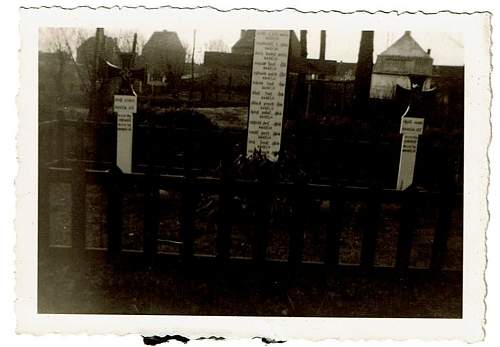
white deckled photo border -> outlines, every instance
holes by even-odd
[[[128,334],[157,335],[168,329],[168,333],[194,337],[215,335],[230,338],[248,338],[263,336],[279,339],[297,339],[320,340],[335,338],[342,339],[392,339],[396,340],[415,339],[456,339],[472,342],[481,340],[484,335],[484,325],[486,284],[484,278],[486,259],[485,237],[488,220],[487,195],[489,176],[487,152],[491,134],[490,127],[490,15],[485,13],[455,14],[444,12],[430,15],[405,13],[401,14],[391,13],[302,13],[292,10],[277,12],[261,12],[253,10],[222,12],[210,8],[190,9],[163,8],[149,11],[143,8],[103,9],[81,8],[69,11],[57,8],[21,9],[20,93],[18,99],[19,120],[18,143],[19,173],[16,181],[17,199],[16,233],[16,296],[17,330],[21,333],[46,334],[50,333],[71,334]],[[177,21],[199,21],[210,17],[210,23],[239,23],[241,27],[250,27],[258,29],[295,29],[299,27],[306,29],[342,30],[347,27],[350,31],[373,30],[387,30],[444,31],[452,29],[463,33],[465,61],[465,110],[463,282],[463,319],[327,318],[232,317],[212,316],[162,316],[37,314],[37,201],[38,85],[37,81],[38,61],[38,30],[42,27],[139,27],[141,22],[158,23],[158,28],[163,26],[167,17],[172,28]]]

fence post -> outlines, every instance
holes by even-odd
[[[451,226],[452,213],[456,194],[456,188],[454,182],[454,171],[449,160],[447,160],[445,156],[442,156],[443,160],[441,161],[444,167],[440,170],[440,186],[439,209],[439,215],[432,246],[431,269],[435,273],[439,273],[442,269],[447,250],[447,243]]]
[[[184,152],[184,173],[185,179],[184,183],[182,219],[181,232],[182,243],[181,252],[184,263],[187,267],[191,264],[193,256],[194,241],[193,236],[194,217],[195,204],[194,200],[192,163],[193,161],[193,135],[190,126],[185,137]]]
[[[403,274],[407,272],[410,260],[412,244],[412,240],[415,227],[415,213],[416,205],[415,203],[416,195],[411,186],[409,189],[403,192],[402,199],[401,217],[400,228],[398,236],[396,259],[396,267],[399,272]]]
[[[365,270],[373,268],[376,251],[376,244],[381,211],[380,190],[379,186],[372,186],[368,203],[368,213],[367,224],[363,232],[363,236],[361,248],[361,265]]]
[[[339,261],[339,254],[340,244],[339,242],[342,229],[342,216],[344,211],[345,199],[342,188],[337,185],[336,183],[332,182],[332,190],[330,200],[330,211],[329,224],[327,234],[327,255],[325,261],[329,268],[335,270]]]
[[[108,202],[107,220],[108,228],[108,252],[111,262],[117,263],[122,246],[122,240],[121,236],[122,226],[122,190],[121,192],[122,184],[122,174],[114,162],[112,168],[108,173],[106,185],[107,186]],[[116,127],[117,117],[113,117],[112,122],[111,133],[113,134],[109,143],[116,144]],[[116,157],[116,145],[112,149],[112,160],[114,161]]]
[[[258,173],[258,185],[255,192],[257,197],[256,218],[256,226],[253,243],[252,251],[253,259],[258,267],[264,265],[267,253],[268,233],[270,218],[270,207],[272,200],[272,173],[270,169],[270,163],[265,159],[264,163],[259,163],[261,166]]]
[[[86,210],[85,206],[86,202],[86,174],[84,160],[84,143],[85,133],[87,129],[82,118],[80,118],[76,124],[76,131],[77,135],[75,140],[75,161],[73,162],[72,171],[71,193],[72,199],[71,209],[72,233],[72,247],[75,251],[75,256],[79,259],[85,248],[86,216]]]
[[[412,287],[410,280],[408,268],[410,261],[413,234],[415,229],[416,213],[416,204],[415,202],[416,196],[414,188],[410,187],[406,191],[402,192],[403,198],[401,212],[401,221],[398,237],[396,259],[396,269],[399,275],[399,311],[403,316],[409,308],[411,300],[410,298]]]
[[[65,116],[64,112],[58,110],[57,115],[57,123],[56,146],[56,158],[59,162],[60,161],[59,165],[64,167],[65,156],[66,158],[65,145]]]
[[[292,278],[295,277],[297,269],[300,267],[303,258],[304,238],[304,220],[305,210],[307,207],[308,198],[306,190],[306,185],[302,178],[299,179],[293,188],[293,214],[291,219],[289,247],[289,266]]]
[[[39,163],[38,172],[38,243],[38,255],[41,256],[47,254],[50,246],[50,189],[49,170],[44,163]]]
[[[146,152],[147,168],[144,186],[145,199],[144,222],[143,248],[145,261],[145,265],[149,267],[154,266],[154,259],[157,253],[158,245],[159,211],[159,189],[153,165],[154,163],[154,158],[153,147],[155,135],[155,126],[151,119],[146,128],[146,133],[144,137],[146,142],[145,151]]]
[[[222,263],[226,262],[229,258],[231,238],[231,223],[229,218],[232,195],[232,177],[231,173],[232,151],[231,144],[225,131],[222,135],[224,137],[219,141],[220,145],[220,151],[223,157],[221,162],[222,168],[222,173],[220,197],[219,224],[217,239],[217,250],[216,254],[220,262]]]

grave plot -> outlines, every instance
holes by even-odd
[[[40,302],[42,312],[55,312],[204,314],[300,316],[342,316],[461,317],[460,292],[462,257],[462,190],[459,136],[449,135],[454,141],[433,132],[426,113],[417,106],[422,91],[410,84],[406,112],[380,117],[397,106],[381,110],[359,91],[368,76],[358,76],[351,81],[328,80],[325,76],[341,66],[332,61],[307,59],[307,33],[302,30],[300,42],[290,30],[254,30],[248,54],[230,53],[226,66],[244,71],[249,81],[234,97],[228,89],[220,103],[204,100],[191,73],[191,91],[181,79],[178,88],[159,97],[141,94],[143,69],[134,69],[135,51],[121,53],[121,68],[105,61],[100,83],[119,82],[106,111],[96,103],[89,106],[89,117],[59,115],[55,122],[40,123],[40,206],[49,206],[40,210],[40,282],[46,292]],[[447,296],[453,298],[449,305],[423,304],[424,309],[399,310],[393,307],[411,307],[406,298],[422,303],[430,292],[444,302]],[[79,297],[67,307],[51,297],[58,286],[67,290],[65,298]],[[346,101],[345,95],[326,95],[331,91],[357,94]],[[218,94],[215,82],[213,86],[205,86],[207,94]],[[103,300],[90,304],[87,299],[95,295]],[[360,57],[359,64],[372,65],[373,61]],[[362,43],[374,34],[362,32]],[[58,262],[70,264],[57,270]],[[75,266],[82,267],[68,275]]]

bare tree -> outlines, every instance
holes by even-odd
[[[215,40],[210,40],[205,46],[205,50],[208,51],[217,52],[221,52],[226,53],[230,51],[228,46],[223,40],[219,39],[213,39]]]
[[[84,76],[84,71],[76,62],[76,53],[77,47],[87,39],[90,35],[90,33],[84,29],[74,28],[43,28],[41,30],[40,37],[46,42],[42,42],[48,52],[55,53],[57,60],[57,65],[56,70],[53,76],[58,93],[63,93],[64,89],[63,84],[65,71],[68,64],[73,64],[78,75],[84,91],[88,93],[89,79]]]

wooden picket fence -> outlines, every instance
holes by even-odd
[[[250,180],[234,177],[232,173],[232,152],[235,140],[229,131],[177,129],[169,131],[184,139],[183,165],[176,173],[162,173],[154,163],[154,139],[166,133],[165,129],[142,126],[145,135],[141,150],[148,154],[140,172],[125,175],[113,169],[111,164],[85,160],[83,134],[101,132],[114,128],[112,123],[101,124],[60,118],[53,121],[42,122],[39,126],[39,202],[38,248],[40,256],[53,257],[68,257],[73,260],[100,259],[124,266],[161,266],[165,264],[179,264],[197,270],[221,266],[234,266],[237,270],[246,266],[262,269],[285,267],[293,272],[310,267],[340,271],[386,271],[404,274],[415,269],[409,267],[415,225],[417,205],[431,201],[440,207],[436,225],[429,268],[418,271],[442,272],[451,225],[453,208],[463,196],[452,180],[450,171],[440,170],[441,179],[439,189],[434,191],[419,191],[411,189],[403,192],[373,184],[364,187],[350,186],[334,177],[327,183],[310,183],[306,181],[283,182],[263,179]],[[251,260],[230,257],[231,233],[230,203],[235,194],[246,194],[255,198],[257,207]],[[220,199],[215,256],[201,256],[194,253],[194,220],[196,216],[195,195],[208,192],[218,194]],[[368,207],[368,227],[363,232],[360,265],[346,265],[339,262],[340,237],[344,223],[344,209],[347,202],[353,200],[366,202]],[[159,252],[158,247],[160,189],[178,191],[182,194],[181,231],[182,243],[179,254]],[[326,257],[319,263],[304,262],[304,229],[308,203],[313,199],[325,199],[331,201],[327,222]],[[289,245],[287,261],[270,260],[265,257],[269,244],[270,202],[274,194],[285,194],[290,198],[293,213],[289,223]],[[86,186],[97,183],[105,187],[107,196],[107,248],[86,248]],[[68,183],[71,187],[71,246],[50,245],[50,185],[54,183]],[[145,196],[143,215],[143,245],[141,252],[122,249],[123,210],[123,187],[137,186]],[[385,268],[374,265],[378,227],[381,222],[382,203],[400,203],[401,211],[394,267]],[[193,165],[193,144],[202,136],[218,149],[221,165],[219,177],[200,177]],[[115,143],[115,137],[107,138],[108,145]]]

